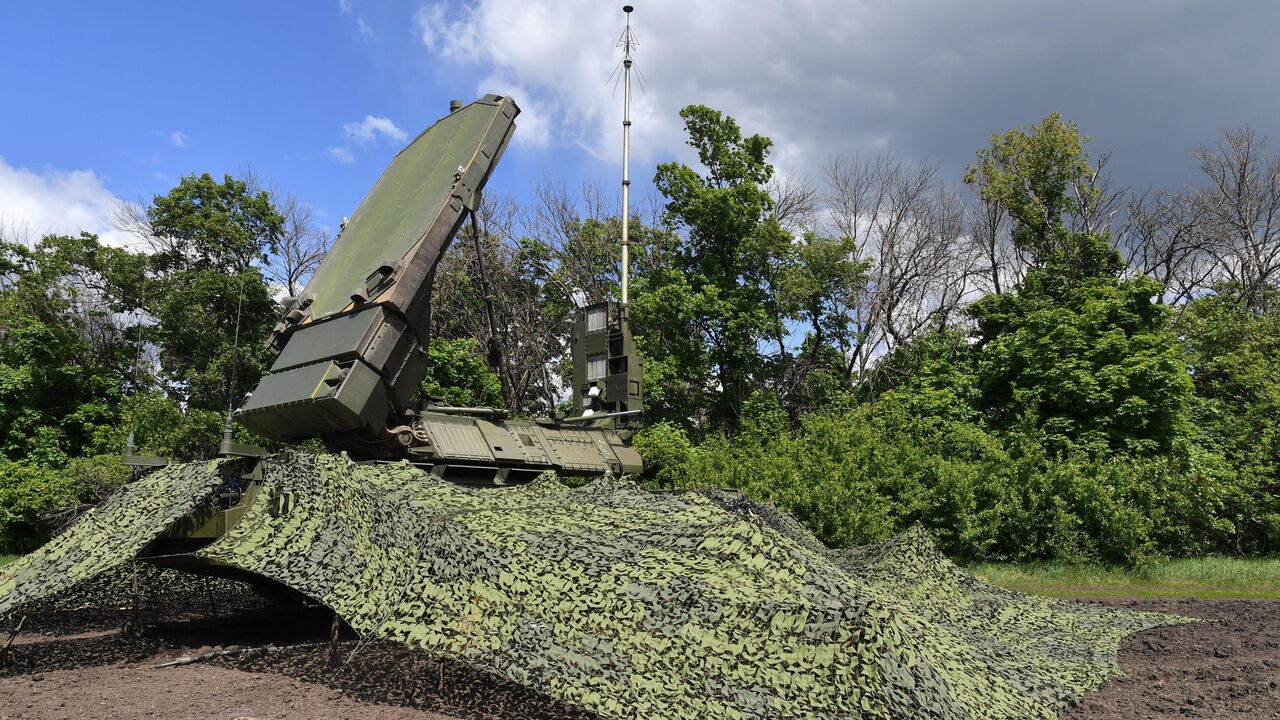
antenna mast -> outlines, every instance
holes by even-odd
[[[628,304],[629,254],[629,140],[630,136],[631,72],[632,65],[631,50],[636,44],[630,25],[630,13],[634,10],[632,5],[624,5],[623,10],[627,17],[627,23],[619,43],[624,50],[623,71],[624,100],[623,135],[622,221],[621,254],[621,268],[620,277],[621,291],[620,304],[625,308]]]

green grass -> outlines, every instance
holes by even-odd
[[[0,554],[0,565],[4,565],[17,559],[22,556],[16,555],[8,555]]]
[[[990,583],[1018,591],[1060,597],[1105,597],[1239,599],[1280,599],[1280,559],[1199,558],[1161,561],[1135,569],[1061,563],[977,564],[967,568],[971,573]]]

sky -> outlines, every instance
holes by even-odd
[[[609,81],[621,57],[616,43],[625,22],[620,3],[597,0],[474,0],[470,2],[325,0],[311,2],[111,3],[42,1],[0,5],[0,225],[39,233],[90,230],[117,244],[126,240],[110,223],[110,208],[116,200],[146,200],[171,189],[184,174],[233,173],[250,167],[314,206],[319,221],[332,229],[356,207],[400,145],[448,111],[449,99],[470,101],[490,92],[513,96],[523,111],[513,140],[488,189],[528,199],[543,180],[617,188],[621,170],[621,91]],[[1220,128],[1248,126],[1280,143],[1280,44],[1273,41],[1280,3],[1264,1],[1111,0],[1044,3],[1025,0],[802,0],[768,3],[698,0],[632,0],[637,64],[644,80],[633,105],[633,178],[640,193],[650,192],[654,166],[669,159],[693,163],[677,112],[690,103],[707,104],[736,118],[745,131],[773,137],[777,168],[816,180],[829,158],[879,152],[939,165],[943,179],[955,183],[990,136],[1058,112],[1091,135],[1093,153],[1109,152],[1116,183],[1132,188],[1177,187],[1197,180],[1190,148],[1215,142]]]

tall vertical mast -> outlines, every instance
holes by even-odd
[[[630,26],[630,13],[634,10],[632,5],[624,5],[623,10],[627,17],[627,24],[619,44],[624,48],[623,71],[624,99],[623,134],[622,222],[621,255],[621,269],[620,273],[621,291],[620,303],[625,307],[628,303],[629,255],[629,153],[631,86],[631,70],[632,66],[631,51],[635,43]]]

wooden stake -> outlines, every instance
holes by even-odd
[[[209,605],[211,615],[215,618],[217,618],[218,614],[212,590],[211,579],[206,577],[204,582],[205,586],[206,594]]]
[[[5,645],[0,651],[0,664],[7,662],[9,650],[18,634],[20,633],[28,616],[23,615],[14,629],[11,633]]]
[[[329,662],[330,666],[336,665],[338,658],[337,645],[340,633],[341,625],[341,620],[338,614],[334,612],[329,647]]]

